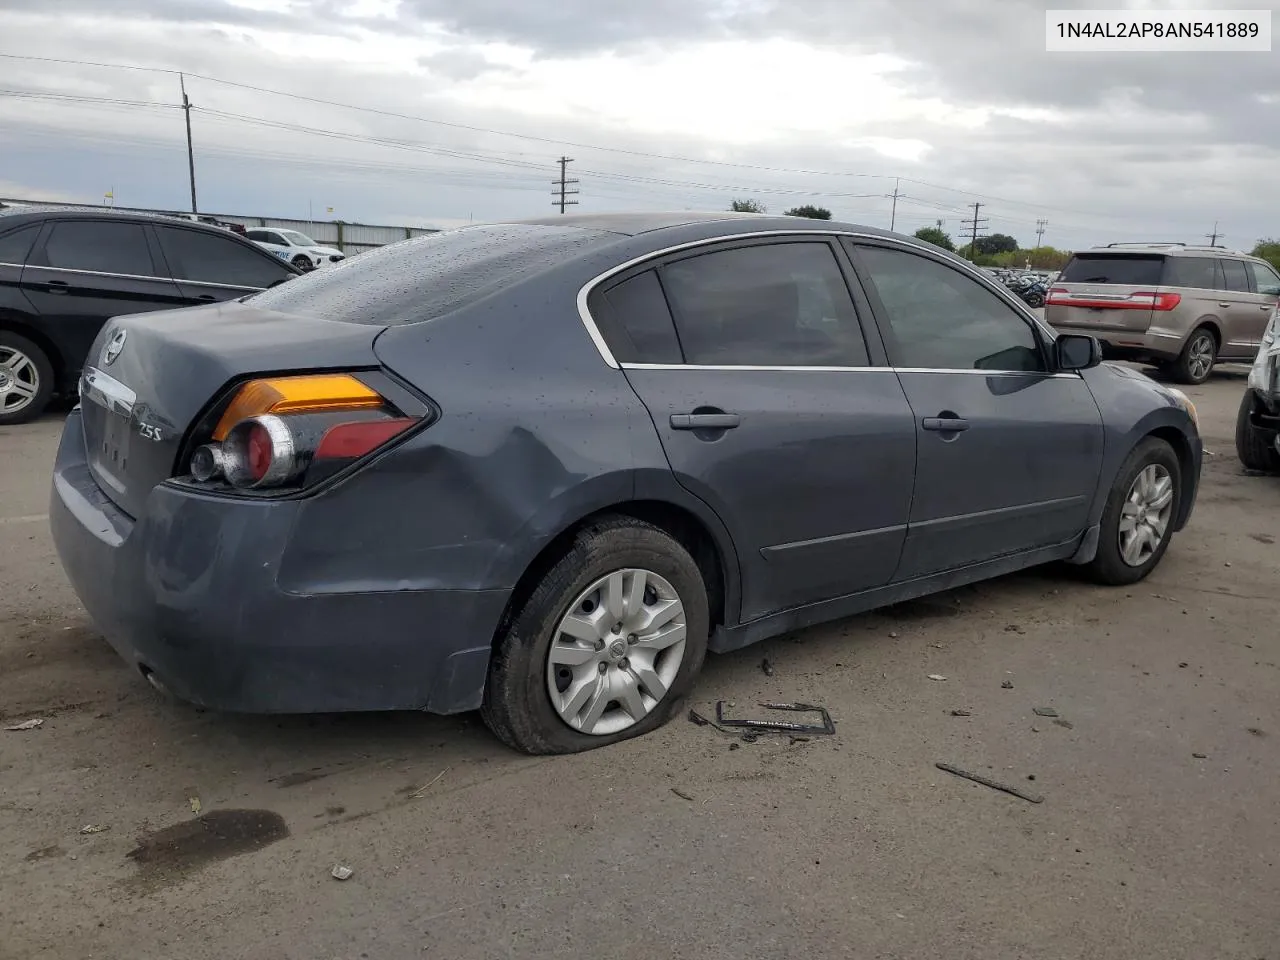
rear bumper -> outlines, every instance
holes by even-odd
[[[493,636],[509,596],[508,590],[352,590],[337,582],[305,595],[282,590],[276,577],[298,516],[298,503],[257,503],[207,497],[160,485],[152,491],[140,518],[132,520],[107,499],[89,473],[79,412],[67,419],[55,465],[49,518],[56,548],[70,582],[94,622],[125,661],[154,676],[177,697],[212,709],[252,713],[297,713],[364,710],[421,709],[447,714],[480,706]]]
[[[1057,333],[1093,336],[1102,342],[1104,358],[1118,360],[1144,360],[1148,359],[1173,360],[1179,356],[1185,343],[1185,334],[1153,327],[1143,331],[1128,331],[1105,325],[1091,326],[1076,324],[1052,325]]]

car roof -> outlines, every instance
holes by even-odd
[[[1259,259],[1242,251],[1236,251],[1220,246],[1198,245],[1175,242],[1136,242],[1132,243],[1115,243],[1077,251],[1077,255],[1081,254],[1096,255],[1157,254],[1178,257],[1186,256],[1197,257],[1225,257],[1235,259],[1241,258],[1251,260]]]
[[[200,221],[185,219],[186,215],[112,210],[103,207],[30,204],[0,204],[0,228],[29,221],[40,222],[51,219],[81,219],[86,218],[118,220],[122,222],[180,224],[185,228],[210,231],[223,235],[229,232],[223,227]]]
[[[758,231],[775,231],[791,229],[850,231],[888,237],[896,235],[876,228],[838,221],[726,211],[672,211],[666,212],[579,214],[556,214],[535,218],[501,221],[506,223],[579,228],[598,232],[630,236],[713,223],[724,223],[726,234]]]

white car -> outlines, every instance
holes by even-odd
[[[336,263],[345,259],[345,253],[335,248],[321,245],[308,236],[297,231],[281,229],[252,228],[246,231],[246,237],[281,259],[304,271],[312,270],[329,263]]]

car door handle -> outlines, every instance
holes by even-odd
[[[69,292],[70,286],[66,281],[51,280],[46,282],[47,292],[57,294],[64,294]]]
[[[970,425],[968,420],[955,417],[934,417],[924,419],[922,423],[923,429],[938,432],[959,432],[967,430]]]
[[[203,294],[205,295],[200,295],[195,298],[197,301],[210,303],[218,301],[214,295],[207,294]]]
[[[1230,302],[1222,302],[1218,302],[1218,306],[1224,308],[1230,308],[1233,304]]]
[[[720,413],[674,414],[670,415],[670,425],[673,430],[724,430],[736,428],[741,424],[741,418],[738,414]]]

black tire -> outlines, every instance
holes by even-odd
[[[1177,359],[1168,365],[1167,369],[1170,375],[1175,381],[1183,384],[1196,385],[1203,383],[1209,378],[1215,365],[1219,346],[1217,337],[1209,326],[1201,326],[1194,331],[1188,339]],[[1208,347],[1210,360],[1208,366],[1202,370],[1197,367],[1197,358],[1201,350]]]
[[[1275,447],[1275,434],[1262,431],[1252,423],[1250,418],[1255,401],[1251,390],[1246,390],[1242,398],[1237,417],[1235,432],[1235,445],[1239,460],[1246,469],[1269,473],[1280,473],[1280,454]]]
[[[15,351],[27,357],[36,370],[36,394],[20,408],[7,412],[3,409],[5,396],[0,393],[0,425],[13,425],[29,422],[39,417],[48,406],[54,391],[54,371],[50,360],[41,348],[26,338],[10,331],[0,330],[0,353],[7,356],[9,351]]]
[[[1133,449],[1116,475],[1101,518],[1099,543],[1094,559],[1083,567],[1082,573],[1096,583],[1115,586],[1132,584],[1143,580],[1159,563],[1171,541],[1183,489],[1180,463],[1172,447],[1164,441],[1148,436]],[[1173,482],[1172,511],[1162,539],[1145,562],[1137,566],[1127,564],[1121,554],[1119,536],[1123,505],[1138,474],[1152,464],[1158,464],[1167,470]]]
[[[665,723],[691,687],[705,659],[709,629],[707,589],[697,564],[680,543],[658,527],[632,518],[619,516],[599,519],[578,532],[568,550],[543,577],[520,608],[511,612],[495,647],[481,711],[484,722],[497,737],[512,748],[530,754],[561,754],[585,751],[651,732]],[[571,603],[596,580],[610,572],[630,568],[642,568],[662,576],[674,588],[685,609],[686,633],[684,657],[666,695],[638,722],[616,734],[590,735],[570,727],[553,706],[548,690],[546,669],[554,632]]]
[[[293,258],[291,262],[294,267],[304,272],[309,272],[315,268],[313,263],[310,258],[303,255],[298,255]]]
[[[1039,308],[1044,306],[1045,299],[1043,294],[1039,293],[1035,293],[1030,295],[1029,295],[1026,302],[1031,308]]]

